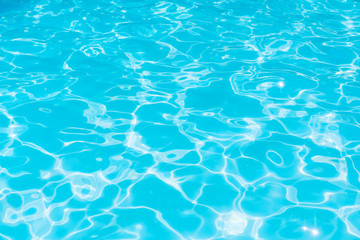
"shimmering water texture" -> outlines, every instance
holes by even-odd
[[[360,57],[360,0],[220,0],[216,2],[203,0],[176,0],[172,1],[144,0],[21,0],[0,0],[0,239],[88,240],[149,239],[159,240],[196,239],[263,239],[267,240],[296,239],[347,240],[360,238]]]

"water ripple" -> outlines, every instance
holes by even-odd
[[[270,0],[266,1],[143,1],[23,0],[15,2],[4,0],[0,2],[0,142],[0,236],[4,239],[306,239],[360,239],[359,163],[360,141],[359,104],[360,4],[357,0],[295,1]]]

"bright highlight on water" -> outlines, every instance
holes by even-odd
[[[360,7],[358,0],[287,0],[222,0],[218,1],[94,0],[0,0],[0,239],[23,240],[31,239],[52,240],[117,240],[122,239],[159,240],[262,239],[266,240],[313,239],[348,240],[360,238]]]

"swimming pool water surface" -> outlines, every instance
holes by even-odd
[[[158,0],[0,0],[0,239],[82,240],[97,239],[107,240],[130,239],[150,240],[205,239],[262,239],[266,240],[299,239],[343,240],[360,239],[360,0],[193,0],[162,1]]]

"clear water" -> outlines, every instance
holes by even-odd
[[[360,1],[354,0],[222,0],[218,1],[96,0],[0,0],[0,239],[26,240],[31,239],[61,240],[66,239],[154,239],[158,240],[193,239],[340,239],[360,239],[360,66]]]

